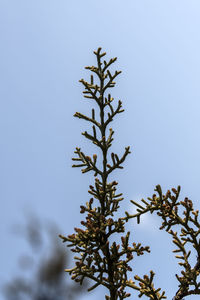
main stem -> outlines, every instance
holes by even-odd
[[[105,213],[106,194],[107,179],[108,175],[107,170],[107,153],[108,149],[106,143],[106,128],[104,120],[104,95],[103,91],[104,85],[104,80],[101,76],[100,85],[100,102],[101,104],[100,109],[101,129],[101,136],[103,143],[102,151],[103,159],[103,165],[102,180],[103,192],[103,196],[101,200],[101,212],[103,216]],[[117,300],[117,290],[114,284],[113,267],[113,262],[110,255],[109,244],[107,244],[106,250],[106,254],[108,271],[108,275],[109,281],[112,285],[109,290],[110,292],[110,300]],[[102,238],[102,242],[105,244],[108,240],[108,238],[105,234]],[[101,72],[101,65],[99,61],[98,60],[98,65]]]

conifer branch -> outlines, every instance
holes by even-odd
[[[95,180],[94,186],[90,185],[88,192],[93,197],[85,205],[81,205],[81,214],[86,213],[86,217],[85,221],[81,221],[82,228],[75,228],[75,233],[67,237],[60,235],[64,243],[67,242],[67,246],[71,247],[71,251],[76,253],[75,260],[75,267],[66,270],[72,277],[72,279],[81,284],[85,278],[91,278],[95,283],[89,288],[89,292],[101,285],[105,286],[109,291],[110,295],[106,295],[106,299],[115,300],[122,300],[130,296],[126,291],[128,276],[128,272],[132,270],[129,264],[133,259],[133,253],[139,256],[149,252],[149,247],[134,243],[130,246],[129,240],[130,232],[121,237],[121,245],[115,242],[111,243],[110,238],[114,233],[125,233],[125,221],[121,218],[114,219],[114,214],[119,208],[119,203],[123,200],[122,193],[116,192],[117,181],[109,182],[108,180],[109,174],[118,168],[123,168],[122,165],[130,151],[130,147],[126,147],[124,153],[120,159],[116,153],[111,153],[111,163],[109,162],[108,151],[112,144],[114,131],[111,127],[107,138],[106,131],[108,125],[116,115],[124,111],[122,108],[122,102],[119,100],[116,108],[113,107],[113,99],[110,94],[106,94],[107,89],[115,86],[114,79],[122,72],[116,71],[113,75],[108,68],[116,61],[116,57],[102,63],[102,58],[107,54],[101,52],[101,48],[94,52],[97,59],[97,66],[87,67],[85,68],[97,75],[98,83],[94,83],[94,78],[92,74],[90,83],[82,79],[80,81],[83,85],[85,89],[83,92],[85,98],[92,100],[97,103],[97,108],[92,108],[92,116],[90,117],[77,112],[74,116],[92,123],[92,127],[93,135],[85,131],[82,133],[87,139],[100,148],[101,152],[102,166],[101,170],[96,166],[97,156],[95,153],[92,158],[86,155],[77,147],[75,153],[78,156],[72,159],[75,163],[72,167],[81,167],[83,173],[94,170]],[[109,110],[107,119],[105,115],[107,107]],[[99,121],[95,118],[99,113]],[[94,201],[98,204],[94,207]],[[98,128],[98,133],[95,129]]]
[[[165,229],[172,237],[172,241],[175,246],[174,252],[181,269],[181,275],[175,274],[178,281],[178,289],[173,300],[181,300],[188,295],[200,295],[200,224],[198,218],[199,210],[194,210],[192,201],[186,198],[182,201],[179,200],[180,188],[169,190],[164,195],[160,186],[156,185],[155,192],[151,198],[142,199],[140,203],[130,200],[137,210],[133,215],[125,211],[125,217],[114,217],[120,206],[120,202],[124,199],[122,193],[117,192],[117,181],[108,182],[110,174],[116,169],[123,169],[122,165],[130,152],[130,147],[126,147],[121,159],[115,152],[108,153],[114,138],[114,131],[111,127],[107,136],[108,125],[113,121],[115,116],[123,112],[121,99],[116,107],[113,106],[114,98],[106,91],[115,86],[115,79],[122,71],[111,72],[109,68],[118,58],[111,58],[108,62],[101,59],[107,54],[99,48],[94,53],[97,60],[97,66],[87,66],[86,69],[92,72],[89,83],[83,79],[79,80],[84,87],[83,97],[91,100],[95,104],[90,117],[78,112],[73,116],[90,122],[92,126],[92,134],[85,131],[81,134],[98,147],[101,153],[97,163],[97,155],[95,154],[91,157],[85,154],[77,147],[75,152],[77,156],[71,159],[75,162],[71,167],[80,167],[83,174],[93,170],[95,176],[94,185],[90,185],[88,192],[92,198],[85,205],[81,205],[80,214],[86,214],[85,220],[81,222],[82,228],[76,227],[74,233],[66,237],[60,234],[60,237],[74,253],[75,267],[66,270],[71,276],[72,280],[82,284],[85,278],[90,278],[94,283],[87,291],[93,290],[102,285],[108,289],[109,295],[104,296],[106,300],[122,300],[132,295],[126,291],[127,287],[139,292],[138,297],[145,296],[151,300],[161,300],[166,298],[164,291],[154,287],[154,272],[150,270],[150,275],[134,276],[135,282],[128,277],[128,272],[132,271],[130,263],[135,257],[150,252],[149,246],[143,246],[139,243],[130,245],[130,232],[125,233],[125,225],[131,218],[137,218],[137,224],[144,213],[155,213],[163,220],[160,229]],[[112,235],[118,233],[122,234],[120,243],[111,241]],[[192,265],[190,258],[192,249],[196,254],[196,263]],[[175,231],[174,226],[179,229]],[[97,80],[96,84],[94,76]]]
[[[199,236],[200,232],[200,225],[198,218],[199,211],[193,209],[193,202],[186,197],[183,201],[179,201],[180,190],[180,186],[176,189],[168,190],[166,194],[163,194],[161,187],[157,185],[155,190],[157,194],[153,194],[152,198],[148,198],[146,201],[142,198],[142,205],[132,200],[130,201],[137,207],[136,212],[138,213],[131,215],[126,212],[126,217],[122,220],[128,220],[131,218],[137,218],[138,222],[140,222],[140,216],[148,212],[152,213],[156,211],[157,215],[163,220],[160,230],[165,229],[172,237],[172,241],[177,248],[172,252],[180,254],[174,256],[179,260],[179,265],[182,267],[181,276],[176,274],[176,277],[179,283],[179,288],[173,300],[180,300],[187,296],[194,294],[200,294],[200,281],[198,278],[200,274],[200,240]],[[192,248],[196,253],[197,260],[195,266],[192,267],[190,261],[191,247],[187,250],[186,246],[190,245],[191,244]],[[171,227],[179,226],[179,232],[173,231]],[[180,217],[182,213],[184,217]]]

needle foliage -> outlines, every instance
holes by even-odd
[[[179,300],[186,296],[194,294],[200,294],[200,284],[197,279],[200,268],[200,242],[198,236],[200,232],[200,225],[198,221],[198,211],[194,211],[192,203],[187,197],[184,201],[179,201],[180,187],[164,194],[159,184],[155,189],[156,194],[146,200],[142,199],[140,203],[130,200],[136,208],[136,213],[132,215],[127,212],[120,218],[115,217],[115,213],[119,210],[121,201],[123,201],[122,193],[117,192],[117,181],[109,181],[109,176],[117,169],[123,169],[123,164],[130,152],[130,147],[126,147],[121,157],[116,153],[112,152],[112,144],[114,137],[114,130],[110,127],[112,120],[124,111],[121,100],[116,103],[109,90],[115,86],[115,79],[122,71],[112,72],[110,69],[117,59],[116,57],[109,60],[104,60],[106,53],[99,48],[94,53],[96,57],[97,65],[85,67],[91,72],[90,81],[80,80],[84,88],[83,95],[93,103],[90,116],[77,112],[73,116],[91,123],[91,132],[83,131],[83,135],[100,150],[100,157],[95,154],[91,157],[83,152],[80,148],[76,147],[73,167],[81,168],[82,173],[91,172],[94,176],[94,183],[89,188],[90,199],[85,205],[81,205],[80,213],[86,215],[81,224],[82,228],[75,228],[75,232],[67,237],[59,235],[75,255],[74,259],[75,263],[73,268],[65,270],[71,275],[72,280],[82,284],[85,278],[89,278],[93,283],[87,291],[91,291],[101,285],[108,289],[108,294],[104,296],[106,300],[121,300],[131,296],[131,289],[138,292],[138,297],[145,296],[149,299],[157,300],[166,299],[165,292],[154,286],[154,273],[151,269],[149,274],[142,277],[135,275],[133,281],[129,275],[132,270],[131,263],[135,257],[150,252],[149,246],[129,242],[130,232],[126,232],[125,225],[131,218],[136,218],[139,224],[142,214],[156,212],[163,222],[160,229],[165,229],[171,236],[176,247],[174,251],[182,269],[181,275],[176,275],[179,284],[177,292],[172,300]],[[187,244],[191,244],[193,248],[197,253],[197,261],[193,268],[189,261],[191,251],[186,249]],[[115,233],[121,234],[121,241],[118,245],[112,238]],[[175,225],[180,227],[180,234],[172,229]],[[184,218],[180,217],[183,212]]]

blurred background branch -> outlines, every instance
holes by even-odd
[[[23,226],[21,225],[16,226],[15,234],[20,234],[28,243],[30,247],[30,253],[22,254],[19,258],[19,274],[13,278],[3,286],[3,293],[6,300],[68,300],[80,298],[80,295],[87,285],[87,281],[83,286],[75,286],[71,280],[66,280],[68,279],[64,270],[69,259],[69,254],[65,247],[60,243],[60,239],[58,237],[58,227],[53,223],[49,222],[45,224],[35,215],[31,215],[27,220],[27,224]]]

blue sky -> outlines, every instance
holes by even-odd
[[[72,117],[75,111],[86,112],[91,109],[90,103],[82,98],[82,87],[77,81],[83,77],[87,80],[87,73],[83,66],[95,64],[93,51],[100,46],[107,52],[108,58],[118,56],[116,67],[124,72],[117,79],[117,86],[113,92],[115,97],[122,100],[125,111],[112,125],[116,132],[114,150],[122,153],[124,146],[131,145],[132,154],[128,157],[123,171],[116,172],[120,190],[124,193],[125,199],[122,211],[130,209],[129,200],[152,195],[155,185],[160,184],[164,190],[179,184],[183,187],[181,197],[189,196],[199,208],[200,150],[200,139],[199,135],[200,121],[199,115],[200,111],[200,34],[199,1],[171,0],[150,0],[68,1],[36,0],[32,1],[18,0],[0,0],[0,37],[1,41],[0,54],[0,97],[1,101],[0,118],[0,156],[1,208],[0,212],[1,260],[0,282],[4,282],[17,273],[17,257],[27,247],[10,233],[13,224],[22,222],[27,211],[35,211],[41,218],[54,220],[66,234],[73,232],[73,228],[80,223],[79,206],[88,200],[87,190],[93,179],[89,174],[84,176],[76,169],[71,169],[71,157],[76,146],[81,146],[85,152],[93,150],[80,134],[88,125]],[[172,246],[166,234],[155,229],[159,221],[146,217],[144,225],[136,227],[133,223],[130,227],[134,238],[152,246],[152,254],[136,260],[134,272],[142,273],[154,268],[156,272],[157,284],[167,291],[170,300],[176,290],[176,282],[174,274],[178,270],[171,252]],[[82,299],[102,299],[101,290],[97,291]]]

